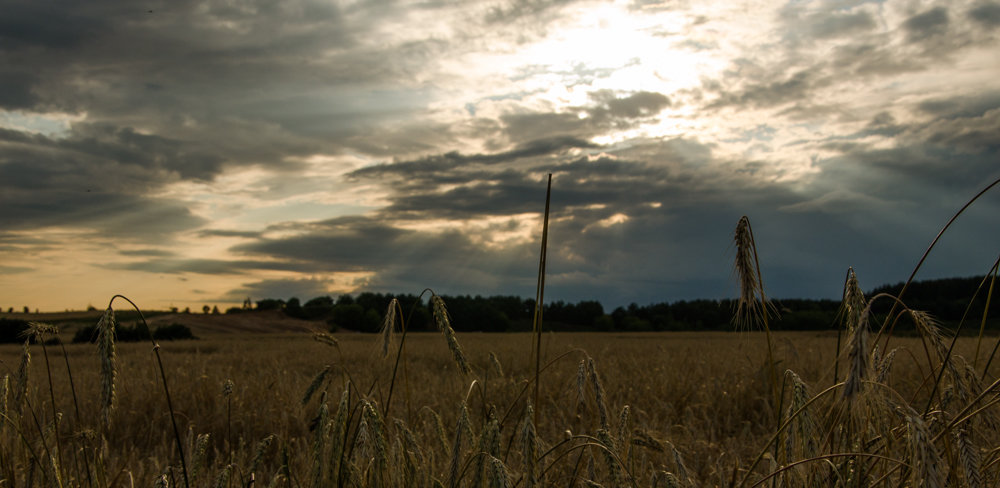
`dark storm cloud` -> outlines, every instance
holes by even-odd
[[[220,299],[231,301],[239,301],[251,296],[253,299],[266,298],[281,299],[300,298],[300,303],[304,303],[310,299],[321,296],[325,296],[330,294],[329,290],[333,283],[320,279],[285,279],[283,280],[265,280],[257,282],[245,283],[239,288],[231,290]]]
[[[65,49],[75,47],[107,27],[106,23],[96,18],[72,11],[73,2],[48,2],[41,4],[30,2],[3,2],[5,15],[0,21],[0,39],[12,49],[30,49],[34,48]]]
[[[841,151],[841,156],[819,161],[818,165],[831,183],[851,181],[851,192],[860,195],[867,195],[906,206],[932,198],[950,208],[957,208],[978,189],[1000,174],[995,163],[1000,154],[1000,101],[994,96],[987,94],[979,97],[957,97],[920,103],[917,108],[938,117],[923,121],[901,122],[882,116],[877,117],[869,127],[886,129],[885,134],[894,138],[892,147],[874,147],[869,143],[853,142],[841,145],[833,144],[826,147]],[[858,135],[866,137],[880,132],[867,129]],[[823,193],[834,190],[828,187],[817,192]]]
[[[37,83],[38,79],[35,75],[6,67],[0,67],[0,108],[10,110],[23,109],[33,107],[38,101],[38,97],[32,92],[32,87]]]
[[[492,165],[511,162],[524,158],[558,154],[570,148],[596,148],[597,145],[584,140],[568,136],[557,136],[549,138],[532,140],[524,143],[511,150],[492,154],[482,154],[464,155],[454,152],[422,158],[418,160],[392,163],[385,163],[359,169],[348,174],[348,178],[368,178],[386,176],[405,176],[407,181],[412,182],[414,178],[419,178],[423,175],[439,174],[444,173],[454,168],[472,165]],[[462,181],[467,181],[463,176]]]
[[[904,54],[884,43],[879,43],[877,39],[859,41],[834,47],[830,66],[837,71],[841,77],[846,78],[853,76],[865,78],[897,75],[903,73],[919,71],[926,69],[927,65],[925,61],[918,57]]]
[[[989,28],[994,28],[1000,25],[1000,3],[992,2],[981,2],[974,7],[968,14],[971,19],[983,26]]]
[[[838,37],[869,31],[876,27],[876,22],[872,15],[866,11],[861,11],[852,13],[836,12],[829,13],[825,15],[817,15],[812,18],[810,23],[815,36],[822,39]]]
[[[232,251],[239,253],[299,260],[309,265],[314,272],[328,272],[345,271],[357,272],[374,271],[375,275],[363,288],[390,291],[410,290],[430,286],[447,286],[452,292],[466,287],[467,292],[502,291],[505,287],[528,284],[532,267],[529,246],[506,247],[489,250],[471,240],[471,236],[456,230],[434,231],[418,231],[391,226],[378,220],[351,218],[317,223],[300,235],[275,239],[262,239],[257,242],[235,246]]]
[[[199,237],[234,237],[249,238],[260,237],[261,233],[260,232],[248,231],[220,230],[205,230],[198,233]]]
[[[232,274],[243,275],[262,270],[281,271],[288,271],[306,273],[316,270],[313,264],[291,259],[270,261],[242,259],[227,260],[213,259],[194,259],[163,257],[163,258],[156,257],[146,260],[130,262],[113,262],[103,265],[109,269],[140,271],[162,274],[172,274],[189,273],[213,275],[225,275]]]
[[[559,181],[563,206],[580,206],[603,204],[625,210],[659,200],[674,193],[679,185],[692,190],[717,178],[709,174],[717,165],[710,146],[694,140],[676,138],[667,140],[637,141],[627,149],[598,148],[574,139],[563,139],[535,141],[512,151],[492,154],[464,155],[455,153],[364,168],[351,174],[352,178],[371,180],[377,178],[387,185],[390,191],[388,204],[378,214],[393,219],[434,218],[466,219],[474,217],[507,216],[538,211],[540,176],[552,172]],[[580,156],[562,151],[567,147],[609,151],[617,156],[604,155]],[[606,211],[600,218],[609,216],[614,211]],[[655,165],[645,161],[656,161]]]
[[[87,114],[87,119],[120,127],[142,127],[143,133],[193,144],[219,144],[218,153],[228,165],[259,164],[282,167],[284,156],[336,151],[355,142],[364,147],[366,130],[420,105],[419,89],[399,88],[448,46],[440,40],[428,39],[398,44],[370,43],[369,27],[406,11],[360,4],[343,11],[330,3],[310,1],[225,3],[167,2],[126,9],[116,2],[65,3],[47,8],[23,2],[3,2],[4,26],[0,33],[13,42],[0,43],[0,106]],[[184,175],[191,169],[178,168]]]
[[[70,137],[59,139],[0,128],[0,207],[5,208],[0,217],[0,224],[11,229],[25,229],[60,226],[88,229],[109,235],[142,239],[162,238],[165,234],[201,225],[203,220],[195,216],[180,202],[149,196],[145,193],[179,177],[207,177],[218,171],[218,158],[185,147],[177,141],[139,134],[128,128],[120,129],[104,125],[78,124]]]
[[[601,90],[590,96],[603,104],[589,111],[590,116],[597,118],[609,117],[615,118],[633,119],[654,116],[671,104],[670,99],[661,93],[649,92],[638,92],[618,99],[611,90]]]
[[[601,158],[568,160],[545,168],[554,171],[547,296],[558,299],[598,298],[608,305],[731,295],[731,231],[742,213],[752,214],[762,241],[766,241],[765,276],[776,277],[773,292],[781,296],[831,296],[837,292],[843,269],[850,264],[867,267],[874,276],[884,276],[887,265],[898,265],[904,258],[889,254],[902,238],[886,241],[866,239],[864,222],[819,217],[826,209],[780,210],[802,199],[778,185],[747,184],[734,180],[727,186],[708,184],[695,172],[679,178],[670,171],[642,163]],[[375,219],[342,219],[303,226],[299,235],[236,246],[235,252],[307,261],[318,271],[370,271],[375,274],[362,288],[395,291],[434,287],[438,293],[530,293],[537,261],[537,241],[491,248],[472,241],[473,232],[402,229],[394,225],[392,205]],[[472,193],[441,192],[449,198],[434,199],[434,177],[424,179],[429,191],[395,196],[392,204],[401,206],[415,198],[426,198],[426,217],[473,221],[521,212],[540,213],[544,200],[544,181],[513,170],[494,192],[478,198]],[[651,144],[635,153],[667,154]],[[792,284],[805,281],[812,283],[808,292]],[[677,153],[694,154],[698,151],[676,149]],[[802,268],[801,262],[816,263]]]
[[[610,90],[602,90],[591,94],[596,106],[572,107],[563,112],[522,112],[505,114],[500,117],[505,133],[511,141],[518,143],[538,138],[564,137],[568,136],[586,139],[603,134],[612,129],[623,129],[634,127],[638,122],[652,118],[671,105],[671,101],[663,94],[652,92],[639,92],[620,97]]]
[[[987,112],[1000,108],[1000,90],[973,95],[967,95],[927,100],[919,103],[917,107],[920,111],[939,118],[951,119],[977,117],[984,116]]]
[[[795,41],[808,40],[827,40],[866,33],[876,28],[877,24],[875,17],[867,10],[850,11],[846,10],[825,9],[810,12],[806,11],[810,4],[804,3],[790,3],[781,10],[779,15],[789,28],[785,36]]]
[[[786,76],[778,75],[779,81],[752,82],[736,92],[723,93],[719,98],[710,104],[710,108],[715,108],[729,106],[747,106],[761,108],[766,108],[808,98],[815,89],[829,85],[831,80],[818,77],[818,71],[810,70],[801,70]]]
[[[948,28],[950,19],[949,14],[947,9],[943,7],[936,7],[927,11],[914,15],[906,20],[902,26],[907,33],[907,39],[911,42],[923,42],[933,37],[945,34]]]

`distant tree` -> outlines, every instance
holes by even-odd
[[[243,301],[242,308],[244,310],[252,310],[253,306],[253,302],[249,296]]]
[[[291,297],[285,305],[284,312],[287,315],[294,318],[303,318],[302,305],[301,307],[300,300],[296,297]]]
[[[333,299],[329,296],[320,296],[307,301],[302,307],[302,318],[311,320],[325,318],[333,311],[334,305]]]
[[[13,313],[13,307],[9,307],[8,309],[8,313]]]
[[[613,318],[609,315],[602,315],[594,320],[594,325],[597,330],[605,332],[613,330],[615,325]]]
[[[23,309],[23,313],[27,314],[30,313],[30,310],[28,306],[24,306]]]
[[[211,310],[211,307],[208,305],[204,305],[202,308],[203,314],[209,314]]]
[[[165,326],[160,326],[156,328],[153,334],[153,339],[158,340],[173,340],[196,339],[191,330],[191,329],[181,324],[175,323]]]
[[[355,303],[354,298],[349,294],[342,294],[337,298],[336,305],[350,305]]]
[[[190,314],[191,312],[190,307],[185,307],[185,309],[183,311],[184,314]]]
[[[88,304],[86,309],[88,312],[92,312],[98,310],[92,304]]]
[[[363,307],[357,304],[352,303],[350,304],[340,304],[333,307],[332,312],[332,317],[328,322],[332,330],[336,330],[340,328],[345,328],[355,330],[362,330],[361,324],[365,311]]]
[[[178,311],[178,307],[172,306],[168,308],[169,309],[171,313],[177,313]]]
[[[213,306],[212,309],[212,313],[213,315],[217,315],[221,313],[220,312],[217,306]]]
[[[22,343],[25,339],[20,335],[29,328],[28,322],[24,320],[2,318],[0,321],[0,343]]]
[[[284,308],[285,304],[284,300],[278,299],[264,299],[256,302],[257,308],[258,311],[267,310],[280,310]]]

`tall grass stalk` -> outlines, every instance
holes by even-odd
[[[147,331],[152,347],[160,374],[161,380],[163,386],[165,399],[169,413],[178,453],[181,464],[183,479],[185,488],[190,488],[187,465],[180,433],[177,424],[175,412],[171,398],[164,366],[159,352],[160,347],[153,338],[150,330],[144,316],[138,306],[131,299],[119,294],[113,296],[109,302],[107,309],[113,314],[112,304],[116,298],[121,298],[130,304],[136,311],[143,325]]]
[[[61,415],[57,410],[55,398],[53,381],[49,359],[47,352],[46,341],[45,336],[49,334],[56,334],[58,331],[54,326],[38,322],[29,322],[29,326],[23,334],[26,338],[30,337],[40,343],[43,351],[43,355],[45,362],[50,403],[54,433],[56,453],[52,463],[53,465],[62,466],[62,449],[59,431],[59,427]],[[58,467],[53,467],[57,479],[61,478]]]
[[[740,294],[734,319],[739,328],[747,328],[758,323],[765,333],[767,345],[767,364],[774,411],[777,423],[781,424],[782,404],[784,381],[779,389],[774,353],[773,341],[769,325],[769,316],[777,311],[765,295],[757,248],[748,216],[741,216],[733,236],[736,249],[736,258],[734,267],[740,284]]]
[[[534,336],[533,352],[535,357],[534,382],[534,403],[535,407],[534,424],[538,426],[538,412],[540,408],[539,398],[540,392],[541,345],[541,336],[543,320],[543,310],[547,246],[551,191],[552,175],[550,172],[548,178],[545,207],[544,211],[542,236],[537,280],[535,305],[532,328]]]

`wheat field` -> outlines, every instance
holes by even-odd
[[[355,334],[219,334],[195,341],[165,343],[159,347],[174,414],[166,404],[161,375],[151,343],[115,344],[113,402],[107,404],[106,354],[92,344],[29,346],[30,362],[23,376],[24,347],[0,346],[4,425],[0,431],[0,486],[632,486],[806,486],[994,486],[998,481],[995,388],[970,377],[976,338],[959,339],[938,390],[932,399],[928,379],[940,361],[927,337],[892,338],[888,356],[867,345],[867,372],[852,372],[852,343],[832,332],[771,333],[773,362],[781,384],[770,384],[768,339],[763,332],[705,333],[543,333],[539,397],[533,399],[533,334],[466,333],[455,336],[470,371],[465,374],[442,333],[407,334],[404,348],[384,348],[386,336]],[[844,379],[853,373],[862,375],[857,394],[845,396]],[[996,378],[997,365],[983,379]]]

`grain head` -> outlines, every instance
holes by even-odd
[[[110,425],[111,413],[115,405],[116,384],[118,373],[118,367],[116,351],[116,323],[114,311],[109,304],[97,325],[97,344],[100,361],[101,395],[102,412],[105,425]]]
[[[394,344],[397,309],[399,308],[399,301],[394,297],[390,302],[382,323],[380,329],[380,334],[382,338],[382,357],[384,358],[388,356],[390,350]]]

